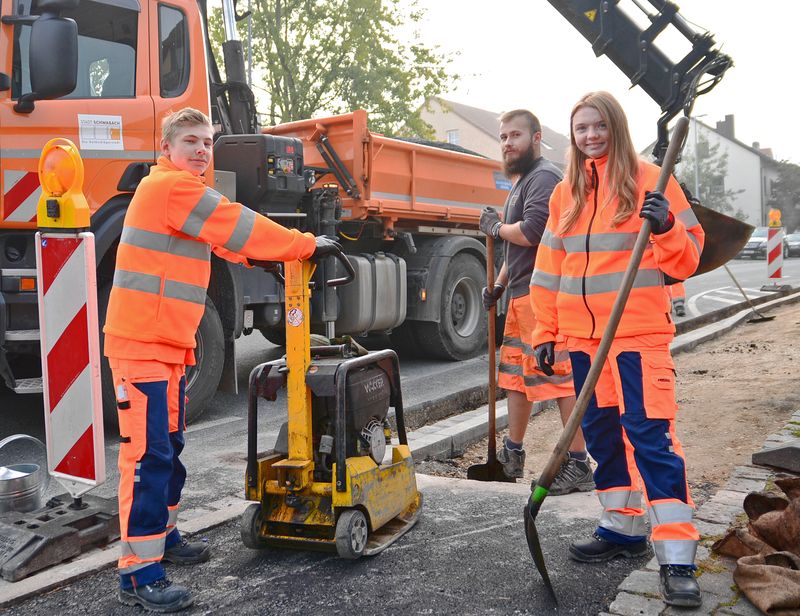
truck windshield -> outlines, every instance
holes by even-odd
[[[137,11],[100,2],[82,0],[75,9],[63,12],[63,16],[74,19],[78,26],[78,67],[77,84],[75,90],[62,98],[109,98],[132,97],[135,92],[136,43],[138,18]],[[12,77],[12,98],[17,99],[20,95],[31,91],[28,61],[29,51],[30,26],[16,24],[14,34],[14,53]],[[21,9],[21,14],[30,14],[31,0],[22,0],[18,5]]]

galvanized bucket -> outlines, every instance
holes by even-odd
[[[42,507],[44,495],[49,484],[50,476],[46,469],[38,464],[25,462],[0,467],[0,514],[8,512],[15,512],[26,513]],[[6,445],[12,442],[25,439],[33,441],[45,451],[45,446],[41,441],[31,436],[19,434],[10,436],[0,441],[0,451]]]

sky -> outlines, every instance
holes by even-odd
[[[606,57],[595,58],[589,42],[546,0],[417,0],[418,7],[426,9],[424,21],[417,27],[423,43],[455,56],[451,68],[462,77],[456,89],[442,94],[443,98],[497,112],[526,107],[538,115],[543,124],[568,136],[570,107],[586,92],[600,89],[610,91],[625,108],[635,146],[641,151],[654,141],[661,107],[638,87],[630,88],[630,80]],[[800,127],[792,119],[800,117],[800,97],[794,95],[800,87],[797,68],[797,41],[800,36],[800,0],[679,0],[680,14],[698,31],[711,31],[717,46],[735,62],[715,89],[697,99],[693,115],[712,127],[730,113],[735,116],[735,138],[750,146],[757,141],[762,148],[772,148],[774,158],[800,164]],[[655,42],[673,62],[679,60],[689,49],[689,44],[671,27]],[[644,16],[631,0],[621,0],[620,5],[628,12]],[[654,11],[648,0],[637,0]]]

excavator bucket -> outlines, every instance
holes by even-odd
[[[744,246],[753,232],[754,227],[737,219],[720,213],[704,206],[695,200],[691,200],[691,206],[705,233],[705,242],[699,265],[693,276],[697,276],[720,267],[736,256]]]

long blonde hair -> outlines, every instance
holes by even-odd
[[[618,101],[608,92],[599,91],[586,94],[573,107],[570,117],[570,136],[571,146],[569,152],[566,180],[570,188],[574,206],[563,213],[560,224],[560,232],[564,233],[573,227],[586,204],[586,199],[592,188],[589,183],[585,169],[586,155],[577,147],[572,127],[573,116],[583,107],[591,107],[597,110],[609,128],[610,144],[606,168],[607,196],[603,206],[616,195],[617,201],[617,210],[612,221],[613,226],[617,226],[630,218],[636,208],[636,189],[639,164],[639,159],[631,139],[626,116]]]

